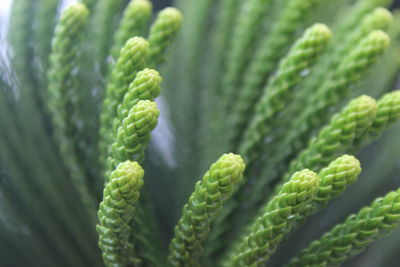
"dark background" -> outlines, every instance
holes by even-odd
[[[155,6],[155,9],[160,9],[166,6],[171,5],[171,2],[173,1],[169,0],[162,0],[156,1],[158,0],[154,0],[152,1],[154,6]]]

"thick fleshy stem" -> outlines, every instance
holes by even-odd
[[[104,189],[103,198],[98,213],[99,223],[96,228],[99,235],[99,246],[102,251],[103,260],[106,266],[127,266],[130,264],[139,264],[140,260],[136,255],[134,246],[130,239],[131,231],[140,231],[140,229],[132,229],[130,224],[135,214],[135,205],[139,198],[140,194],[140,190],[143,185],[143,180],[144,172],[140,165],[136,162],[127,161],[118,165],[116,169],[111,173],[109,179],[110,181]]]
[[[154,23],[152,24],[148,38],[150,46],[150,66],[155,67],[159,66],[164,60],[166,55],[166,50],[171,46],[175,39],[178,32],[181,27],[182,21],[182,16],[179,10],[170,7],[166,8],[159,13]]]
[[[387,235],[394,229],[400,226],[400,189],[389,193],[382,198],[378,198],[369,206],[362,209],[356,214],[351,215],[341,224],[336,225],[332,230],[324,234],[320,239],[313,242],[288,264],[288,266],[339,266],[348,259],[364,251],[371,243],[380,239]]]
[[[261,266],[265,263],[276,249],[278,245],[282,240],[290,231],[296,221],[297,216],[312,200],[315,194],[318,189],[319,181],[318,175],[307,169],[294,174],[290,181],[285,184],[280,191],[266,206],[262,207],[260,216],[252,223],[250,228],[246,231],[244,236],[235,243],[222,265],[225,266]]]
[[[190,197],[188,203],[184,206],[181,218],[175,228],[175,234],[170,244],[170,253],[168,259],[171,266],[198,266],[198,258],[202,252],[202,243],[207,238],[212,222],[220,212],[224,202],[232,193],[236,185],[241,181],[245,166],[244,162],[240,156],[232,154],[224,154],[219,160],[212,165],[201,181],[196,184],[194,193]]]
[[[125,10],[122,18],[120,22],[116,33],[114,37],[114,41],[113,45],[111,49],[111,55],[115,61],[117,61],[120,51],[123,46],[128,39],[137,36],[144,36],[152,13],[152,3],[147,0],[131,0],[131,1]]]

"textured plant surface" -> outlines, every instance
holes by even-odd
[[[288,183],[284,184],[276,196],[264,207],[262,207],[261,214],[251,226],[243,238],[239,239],[239,243],[234,245],[234,251],[230,252],[230,258],[222,265],[227,266],[244,266],[261,265],[265,263],[274,251],[282,239],[290,230],[295,219],[309,203],[313,198],[319,183],[319,177],[310,170],[306,169],[294,174]]]
[[[343,223],[336,226],[330,231],[322,236],[320,240],[315,241],[307,248],[301,252],[299,256],[291,261],[288,266],[322,266],[339,265],[349,258],[361,252],[372,242],[385,236],[398,226],[400,222],[400,216],[399,191],[394,191],[381,198],[377,198],[371,205],[362,209],[355,215],[349,216]]]
[[[10,15],[0,18],[0,248],[0,266],[120,266],[178,266],[348,266],[398,266],[400,239],[400,168],[400,91],[396,89],[400,72],[400,13],[397,1],[387,0],[225,0],[215,1],[175,0],[171,1],[127,0],[12,0]]]
[[[196,257],[202,250],[202,242],[207,236],[210,229],[211,223],[218,214],[222,208],[223,201],[227,199],[233,191],[235,185],[241,180],[245,166],[240,156],[232,154],[225,154],[215,163],[211,166],[209,171],[205,175],[202,180],[196,183],[195,190],[189,199],[189,203],[184,206],[181,219],[175,229],[175,234],[170,245],[170,252],[169,261],[172,266],[190,265],[198,265]]]
[[[102,250],[104,263],[109,266],[127,265],[131,263],[139,264],[140,259],[136,259],[133,244],[129,242],[130,234],[132,230],[130,226],[130,222],[134,215],[135,207],[135,203],[139,198],[139,192],[143,184],[143,180],[144,170],[135,162],[131,162],[127,161],[118,165],[116,169],[110,174],[110,181],[104,189],[103,200],[100,204],[98,215],[99,223],[96,229],[99,234],[99,246]]]

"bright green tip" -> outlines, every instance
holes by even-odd
[[[326,39],[331,39],[332,35],[332,31],[324,24],[320,23],[315,23],[309,30],[309,32],[311,32],[316,35],[317,35],[321,38]]]
[[[367,117],[371,119],[375,116],[377,109],[377,104],[375,99],[371,97],[366,95],[363,95],[353,100],[349,103],[349,109],[357,112],[357,117],[359,118],[363,118]]]
[[[72,4],[67,8],[65,12],[71,12],[82,15],[83,16],[87,16],[89,12],[86,6],[82,3],[75,3],[73,4]]]
[[[126,161],[124,162],[119,164],[116,169],[111,173],[112,181],[117,177],[118,181],[123,181],[124,183],[129,182],[130,185],[139,188],[142,186],[143,182],[144,171],[140,165],[137,162],[133,161]]]
[[[390,92],[381,97],[378,102],[378,112],[377,117],[374,123],[374,127],[380,125],[385,122],[386,122],[387,126],[382,128],[383,129],[389,126],[400,118],[400,90],[395,90],[397,91]]]
[[[137,10],[141,12],[148,13],[150,13],[152,9],[152,3],[150,1],[146,0],[134,0],[131,5]]]
[[[393,16],[391,12],[385,8],[379,7],[377,8],[376,8],[372,14],[373,21],[375,25],[379,28],[385,29],[389,27],[393,22]]]
[[[149,48],[149,43],[144,38],[140,37],[133,37],[126,41],[126,42],[123,48],[123,52],[125,50],[130,50],[135,48],[136,49],[140,49],[144,50]]]
[[[150,83],[155,83],[159,84],[162,82],[162,78],[159,73],[159,72],[153,69],[151,69],[147,68],[139,72],[138,73],[136,77],[137,80],[144,80],[149,82]]]
[[[339,184],[342,188],[342,181],[346,182],[346,185],[354,183],[356,181],[357,177],[361,172],[361,166],[360,161],[353,156],[349,155],[344,155],[331,162],[327,168],[321,171],[321,177],[327,175],[323,172],[327,171],[329,176],[329,174],[334,174],[334,179],[333,183]]]
[[[393,101],[391,102],[399,103],[400,101],[400,90],[397,90],[393,91],[384,95],[382,98],[382,100],[385,99],[389,99]],[[380,99],[379,102],[381,101]]]
[[[353,156],[351,155],[343,155],[331,163],[339,166],[343,166],[342,168],[355,170],[353,171],[356,172],[360,173],[361,171],[361,165],[359,160]]]
[[[376,30],[369,34],[367,40],[372,43],[382,48],[382,50],[386,49],[390,44],[390,38],[388,34],[381,30]]]
[[[319,179],[316,173],[308,169],[304,169],[304,170],[294,173],[291,179],[290,178],[290,182],[307,182],[310,184],[318,184],[319,180]]]
[[[154,101],[146,100],[140,100],[135,106],[133,109],[135,113],[140,114],[148,114],[152,116],[153,117],[157,117],[159,114],[159,110],[156,103]]]
[[[231,153],[227,154],[223,154],[217,162],[217,163],[219,167],[225,169],[223,170],[228,171],[233,174],[233,177],[240,178],[245,169],[245,164],[241,156]]]
[[[160,10],[159,18],[161,19],[165,19],[172,20],[176,21],[177,24],[181,24],[183,19],[182,14],[178,9],[171,7],[167,7],[169,8],[166,8],[161,11]]]

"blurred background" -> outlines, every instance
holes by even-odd
[[[369,159],[371,155],[383,155],[383,151],[389,147],[396,147],[400,148],[400,139],[393,133],[399,133],[399,126],[397,129],[387,134],[378,142],[366,149],[360,158],[364,163],[368,162],[372,165],[365,164],[365,175],[360,179],[364,181],[364,187],[353,187],[340,199],[334,201],[330,207],[309,222],[307,227],[295,233],[296,245],[290,244],[280,250],[281,254],[289,252],[289,245],[293,245],[292,252],[308,243],[310,239],[318,237],[334,221],[339,221],[346,217],[349,213],[358,210],[360,206],[368,203],[374,198],[385,193],[391,188],[395,188],[400,182],[400,165],[397,163],[397,168],[388,170],[390,172],[383,175],[381,171],[385,169],[383,163],[397,161],[389,155],[385,158],[381,158],[377,159],[373,162]],[[369,266],[374,267],[381,257],[388,256],[384,253],[393,253],[388,248],[393,247],[392,244],[399,245],[400,235],[400,230],[388,238],[371,246],[368,252],[361,255],[355,258],[345,266]],[[12,0],[0,0],[0,55],[6,53],[7,47],[5,41],[5,30],[8,24],[8,19]],[[153,3],[156,10],[160,9],[171,4],[171,1],[165,0],[154,0]],[[384,183],[380,183],[376,178],[381,176],[391,177]],[[69,4],[78,1],[72,0],[64,0],[63,7]],[[358,194],[361,203],[354,204],[354,196]],[[365,193],[371,191],[367,190],[372,187],[376,189],[373,194]],[[394,6],[400,7],[400,0],[396,0]],[[320,229],[315,229],[315,225],[319,225]],[[284,257],[285,255],[278,255],[275,257]],[[158,131],[162,131],[161,127],[158,127]],[[373,172],[374,169],[380,173]],[[159,126],[163,126],[161,121]],[[395,143],[394,144],[394,140],[399,140]],[[388,255],[393,257],[394,255]]]

